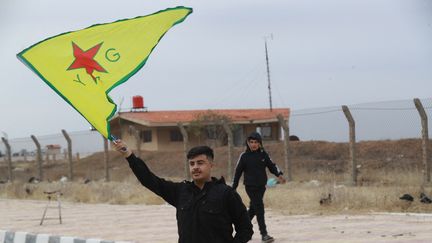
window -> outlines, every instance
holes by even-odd
[[[266,126],[262,126],[261,129],[261,134],[264,139],[272,138],[272,127],[268,125]]]
[[[217,139],[217,131],[216,126],[209,126],[207,127],[206,128],[206,134],[208,139]]]
[[[183,141],[183,137],[180,131],[178,130],[171,130],[170,133],[170,141],[176,142],[181,141]]]
[[[143,130],[145,131],[140,131],[140,137],[141,141],[145,143],[147,142],[151,142],[152,140],[152,131],[150,130]]]

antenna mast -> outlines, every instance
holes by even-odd
[[[269,101],[270,111],[272,111],[272,103],[271,86],[270,75],[269,60],[268,56],[267,39],[269,37],[264,37],[265,43],[265,51],[266,59],[267,75],[268,85]],[[273,38],[272,34],[270,37]]]

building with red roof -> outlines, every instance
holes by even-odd
[[[281,115],[287,120],[291,111],[287,108],[270,109],[227,109],[205,110],[150,111],[143,110],[139,111],[120,112],[110,121],[111,133],[122,139],[132,147],[136,147],[140,146],[141,149],[151,151],[162,151],[183,150],[183,135],[179,126],[184,127],[188,138],[189,146],[201,145],[222,146],[227,144],[227,136],[222,124],[225,122],[230,126],[233,133],[233,141],[235,146],[242,146],[247,135],[253,131],[257,131],[261,133],[263,140],[270,141],[276,141],[281,140],[282,136],[281,127],[276,116]]]

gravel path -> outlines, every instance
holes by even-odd
[[[143,205],[119,205],[97,204],[86,204],[63,202],[62,207],[63,224],[59,224],[58,220],[52,219],[45,221],[43,226],[38,226],[46,203],[45,201],[0,199],[0,229],[4,230],[21,231],[67,236],[75,236],[85,238],[99,238],[107,240],[121,240],[145,243],[149,242],[156,243],[177,243],[177,231],[174,208],[168,205],[151,206]],[[270,209],[266,209],[266,216],[269,233],[276,238],[276,242],[432,242],[432,214],[392,214],[382,213],[355,215],[330,215],[322,216],[310,215],[288,216],[282,215]],[[254,235],[251,243],[259,243],[258,227],[254,219]],[[55,218],[58,214],[57,208],[49,208],[47,215],[51,218]]]

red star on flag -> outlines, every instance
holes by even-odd
[[[96,61],[94,59],[95,56],[103,43],[99,43],[99,44],[91,48],[86,51],[84,51],[77,45],[73,42],[72,41],[73,50],[73,54],[75,58],[74,62],[71,64],[67,70],[77,69],[81,68],[85,68],[87,73],[92,77],[95,82],[96,80],[95,76],[93,76],[93,71],[95,70],[101,72],[106,72],[106,70]]]

